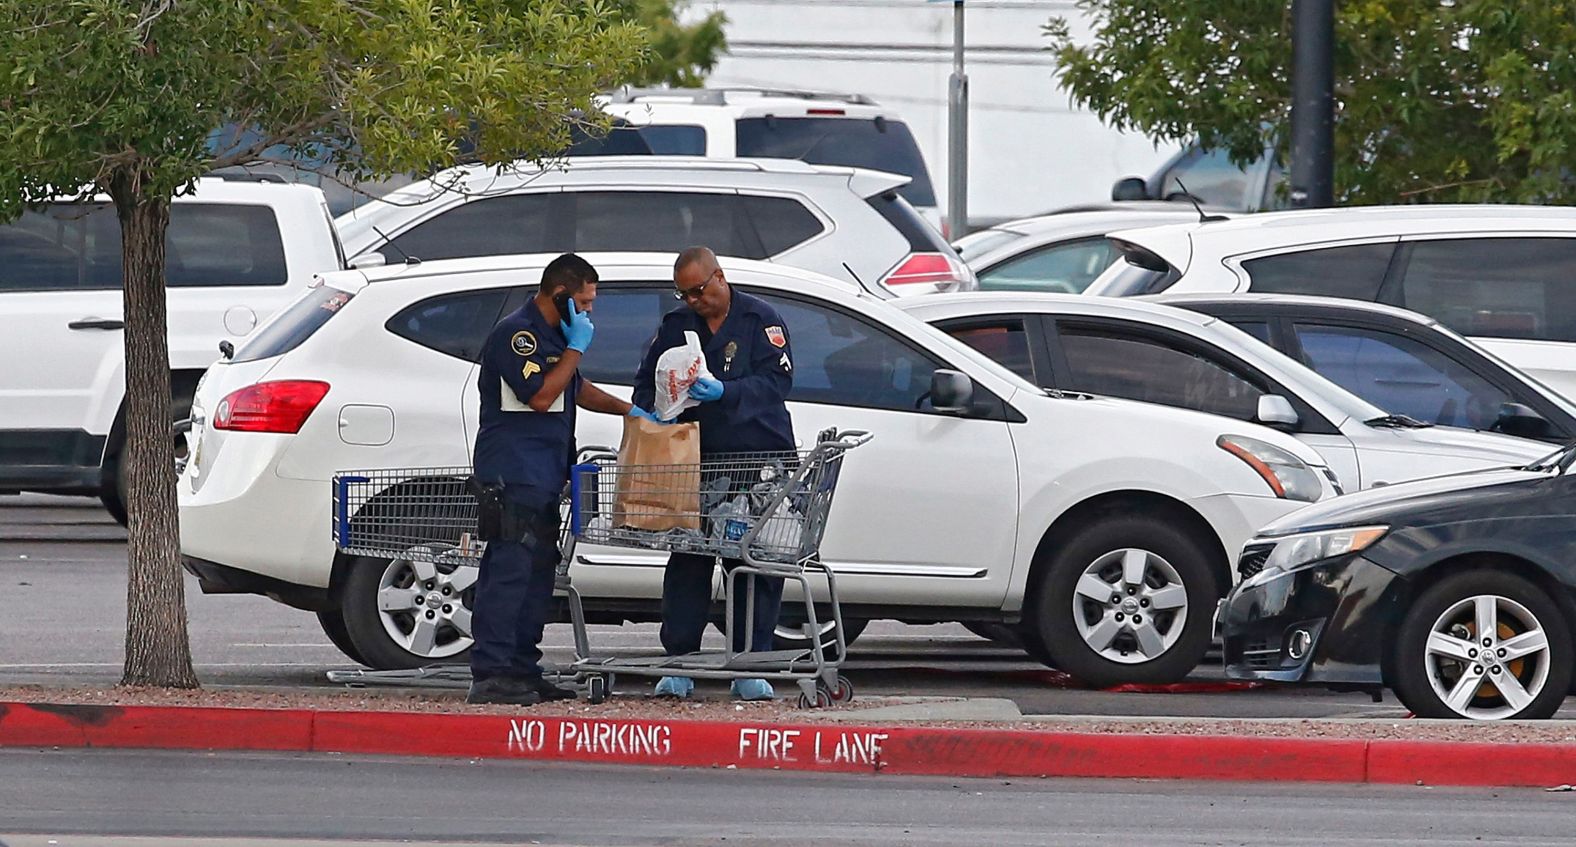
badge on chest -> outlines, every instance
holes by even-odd
[[[726,344],[723,351],[724,357],[724,362],[723,369],[725,373],[731,371],[731,365],[737,353],[738,347],[737,342],[731,341]]]

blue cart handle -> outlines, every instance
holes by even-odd
[[[582,489],[582,474],[598,474],[600,470],[599,465],[592,463],[576,464],[571,470],[570,485],[570,511],[571,533],[578,538],[582,533],[581,501]]]

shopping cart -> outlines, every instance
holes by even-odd
[[[572,667],[585,682],[590,702],[605,699],[617,674],[729,679],[760,678],[795,681],[800,687],[801,707],[827,706],[853,698],[852,684],[838,673],[847,649],[834,571],[818,558],[845,452],[870,440],[869,432],[826,430],[809,450],[728,454],[707,457],[698,464],[655,466],[596,461],[575,466],[570,488],[573,540],[600,545],[686,553],[738,561],[724,579],[724,648],[676,656],[627,658],[581,655]],[[743,632],[753,630],[755,581],[751,574],[795,581],[804,596],[808,647],[788,650],[735,651],[735,605],[744,602]],[[832,622],[833,644],[822,643],[820,615],[812,591],[812,575],[825,578],[826,606]],[[577,644],[585,641],[577,630]]]
[[[827,706],[853,698],[852,684],[837,673],[847,652],[835,575],[818,557],[844,454],[872,438],[867,432],[825,430],[809,450],[716,455],[696,465],[622,466],[613,450],[594,448],[581,451],[565,493],[556,588],[565,595],[574,633],[576,659],[570,671],[585,686],[590,703],[605,701],[618,674],[733,679],[755,677],[797,682],[802,707]],[[348,554],[385,558],[410,564],[391,583],[397,594],[450,589],[460,602],[387,611],[387,625],[410,637],[469,637],[469,598],[485,543],[476,539],[476,502],[464,485],[471,469],[457,466],[338,472],[333,479],[333,533],[337,548]],[[724,649],[670,657],[625,658],[593,655],[581,600],[568,574],[579,541],[606,546],[698,554],[741,561],[724,581]],[[753,574],[796,581],[804,596],[808,648],[740,653],[734,650],[734,603],[746,602],[745,632],[753,626]],[[820,635],[823,622],[812,592],[812,576],[824,577],[833,639],[828,645]],[[335,681],[368,682],[381,672],[363,672]]]

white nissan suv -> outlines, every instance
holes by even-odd
[[[1046,392],[938,330],[837,280],[762,262],[723,260],[729,280],[773,303],[790,329],[795,357],[790,412],[801,440],[830,427],[870,431],[875,438],[847,459],[821,553],[838,573],[849,636],[870,619],[1025,623],[1030,649],[1094,683],[1169,680],[1186,675],[1207,648],[1215,603],[1231,583],[1230,562],[1259,525],[1337,490],[1317,453],[1289,436],[1257,424],[1126,400]],[[327,634],[351,657],[375,668],[410,667],[459,656],[470,644],[468,600],[475,570],[337,554],[331,531],[331,484],[335,471],[469,465],[479,406],[475,358],[490,327],[533,293],[549,254],[402,265],[333,273],[204,376],[194,407],[193,456],[179,485],[182,553],[206,593],[259,593],[317,613]],[[602,276],[594,313],[598,336],[580,366],[583,376],[624,397],[660,316],[674,308],[670,254],[588,254]],[[656,620],[665,556],[580,545],[571,572],[593,621]],[[440,615],[417,615],[405,589],[418,575],[460,598]],[[618,444],[621,419],[583,412],[576,436],[581,447]],[[393,509],[413,491],[393,483],[364,508]]]
[[[120,225],[106,196],[83,202],[68,200],[49,203],[0,228],[0,440],[0,493],[22,490],[99,496],[118,521],[125,521],[120,455],[124,438],[123,403],[125,383]],[[322,192],[315,188],[238,179],[203,178],[192,193],[174,199],[166,242],[168,350],[172,374],[171,420],[185,420],[198,377],[219,354],[219,343],[239,341],[264,319],[299,295],[317,272],[342,269],[344,261]]]

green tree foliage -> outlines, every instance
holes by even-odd
[[[218,167],[256,163],[274,145],[335,153],[342,174],[371,178],[448,167],[467,143],[483,163],[551,155],[569,142],[569,115],[592,112],[593,95],[631,77],[644,59],[645,30],[594,0],[0,0],[0,221],[53,196],[104,194],[113,202],[122,226],[127,382],[126,418],[130,524],[127,645],[123,683],[194,687],[181,586],[169,411],[170,381],[164,307],[164,239],[172,197],[193,187],[198,176]],[[209,133],[226,123],[256,128],[246,145],[216,153],[208,148]]]
[[[615,0],[614,4],[623,18],[640,24],[650,32],[650,54],[646,63],[631,77],[624,81],[633,85],[665,84],[676,87],[698,87],[703,84],[705,76],[713,69],[720,54],[726,50],[725,26],[727,17],[720,11],[712,11],[690,23],[681,23],[679,19],[689,4],[672,0]]]
[[[1335,5],[1336,195],[1354,203],[1498,201],[1560,203],[1576,201],[1576,161],[1576,5],[1568,0],[1343,0]],[[1265,0],[1080,0],[1079,7],[1093,25],[1093,39],[1075,38],[1080,20],[1053,19],[1045,28],[1071,98],[1113,126],[1172,141],[1200,140],[1207,148],[1227,148],[1238,162],[1249,161],[1273,142],[1285,156],[1291,93],[1291,3]]]

